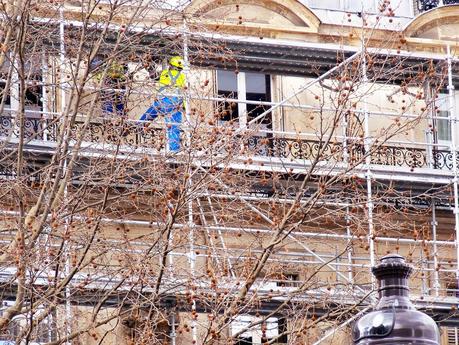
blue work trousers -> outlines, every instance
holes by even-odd
[[[108,113],[117,115],[122,116],[124,115],[124,96],[122,93],[108,92],[103,93],[104,99],[102,105],[102,109],[106,115]]]
[[[163,116],[167,125],[167,136],[169,151],[176,152],[180,150],[180,124],[182,120],[183,100],[181,97],[169,97],[162,97],[154,102],[141,117],[140,121],[154,120],[159,116]]]

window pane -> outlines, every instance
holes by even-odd
[[[340,1],[338,0],[308,0],[307,3],[308,6],[314,8],[320,8],[332,10],[339,10],[340,8]]]
[[[233,99],[238,99],[237,84],[237,74],[231,71],[217,70],[217,76],[218,96]],[[220,101],[217,106],[219,112],[219,116],[220,120],[225,121],[236,120],[239,116],[237,104],[236,103]]]
[[[218,90],[220,91],[224,91],[237,92],[237,74],[231,71],[229,71],[217,70],[217,80]]]
[[[451,129],[449,120],[447,118],[449,114],[448,110],[446,111],[441,110],[437,115],[437,132],[438,140],[441,141],[451,141]]]
[[[437,138],[440,141],[451,141],[451,129],[450,124],[448,120],[449,113],[448,108],[449,104],[448,103],[448,94],[440,93],[435,100],[435,105],[438,110],[436,114]]]
[[[346,1],[344,10],[349,11],[359,12],[362,11],[362,2],[359,0],[348,0],[350,1]]]
[[[279,318],[278,321],[278,332],[280,336],[277,340],[276,343],[287,344],[288,342],[288,335],[286,334],[288,330],[287,325],[287,319],[285,318]]]
[[[413,4],[411,1],[403,0],[398,0],[394,1],[391,1],[391,6],[394,10],[395,14],[395,16],[410,17],[412,16],[412,10]]]
[[[269,75],[254,73],[246,73],[246,100],[256,101],[271,102],[270,87],[270,80]],[[247,108],[248,118],[250,120],[257,117],[261,114],[265,112],[269,107],[264,105],[256,104],[247,104]],[[265,124],[264,129],[272,129],[272,114],[268,113],[264,118],[257,122]]]
[[[246,72],[246,92],[249,93],[254,93],[265,94],[266,92],[266,78],[265,74],[253,73]]]
[[[5,90],[6,84],[5,82],[0,82],[0,101],[2,101],[4,97],[5,99],[5,105],[10,106],[11,102],[10,95],[8,90]]]

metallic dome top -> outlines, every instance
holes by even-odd
[[[389,276],[408,278],[413,271],[413,267],[407,264],[404,257],[400,255],[396,254],[390,254],[385,256],[380,259],[380,264],[372,268],[372,272],[378,280],[380,280],[386,277],[391,277]]]

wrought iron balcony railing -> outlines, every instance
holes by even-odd
[[[153,147],[159,149],[164,148],[165,142],[165,134],[163,129],[147,126],[133,122],[124,123],[108,120],[95,121],[90,123],[88,128],[83,133],[83,141],[94,143],[116,144],[136,146],[144,146]],[[32,118],[28,118],[24,119],[23,134],[25,141],[35,140],[56,141],[59,130],[59,124],[55,119]],[[10,136],[15,137],[19,137],[19,129],[15,125],[13,119],[9,116],[0,116],[0,137],[6,137]],[[83,121],[77,121],[74,126],[72,133],[76,134],[83,126]]]
[[[321,161],[337,162],[364,163],[365,149],[361,142],[352,141],[324,143],[316,140],[288,138],[269,135],[263,136],[252,136],[244,143],[249,152],[255,156],[313,160],[319,155]],[[159,151],[165,149],[167,142],[166,129],[148,126],[149,123],[127,122],[102,119],[91,123],[83,132],[83,121],[76,122],[72,133],[83,133],[83,140],[90,143],[99,144],[120,144],[136,148],[141,147],[153,148]],[[448,150],[427,146],[405,146],[383,145],[372,147],[370,158],[372,164],[376,165],[412,168],[410,169],[427,168],[452,171],[453,167],[453,154]],[[56,141],[59,130],[58,122],[51,119],[27,118],[24,123],[23,132],[26,140]],[[13,129],[13,122],[10,116],[0,116],[0,137],[17,137],[19,133],[18,128]],[[455,161],[459,164],[459,153],[456,153]]]
[[[418,2],[419,10],[422,12],[430,10],[439,6],[446,5],[455,4],[459,4],[459,0],[418,0]]]
[[[272,137],[261,137],[253,136],[248,141],[248,147],[253,154],[262,156],[288,158],[312,160],[319,156],[321,161],[336,162],[344,162],[346,158],[349,163],[363,163],[365,154],[364,146],[360,143],[349,141],[344,146],[342,142],[329,143],[325,144],[316,140],[295,139]],[[407,147],[399,146],[384,145],[371,148],[370,160],[371,164],[387,166],[415,168],[429,168],[445,170],[453,170],[453,156],[451,152],[447,150],[431,149],[416,147]],[[456,155],[456,161],[459,165],[459,151]]]
[[[44,140],[45,138],[51,140],[55,140],[56,136],[56,127],[52,120],[47,120],[36,118],[24,118],[23,133],[24,138],[31,140]],[[16,137],[19,136],[19,128],[13,128],[14,124],[13,118],[10,116],[0,116],[0,137],[7,137],[11,135]]]

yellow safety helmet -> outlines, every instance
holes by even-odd
[[[183,69],[184,64],[183,60],[181,56],[174,56],[169,60],[169,64],[174,67],[181,69]]]

